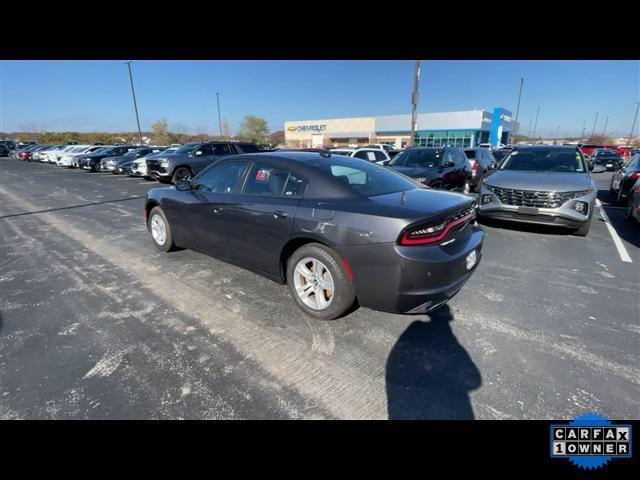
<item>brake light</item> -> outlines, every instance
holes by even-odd
[[[636,181],[639,177],[640,179],[640,172],[633,172],[630,177],[632,181]]]
[[[478,167],[477,161],[472,161],[471,163],[471,167],[472,171],[477,171]]]
[[[471,212],[466,214],[460,218],[449,219],[437,224],[431,225],[426,225],[411,227],[404,231],[399,242],[402,245],[420,245],[436,243],[440,241],[454,228],[459,225],[463,224],[476,217],[475,208]]]

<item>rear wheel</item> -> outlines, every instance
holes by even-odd
[[[340,257],[335,251],[321,244],[312,243],[303,246],[294,252],[289,259],[287,265],[287,280],[292,296],[300,308],[307,314],[315,318],[326,320],[338,318],[348,312],[355,303],[355,291],[352,283]]]
[[[172,178],[172,183],[176,184],[177,182],[181,180],[185,180],[189,181],[193,177],[192,173],[190,169],[186,167],[180,167],[175,170],[173,175]]]
[[[150,212],[147,222],[147,226],[151,234],[153,242],[158,249],[165,252],[171,251],[175,249],[175,245],[169,223],[164,213],[160,207],[154,207]]]

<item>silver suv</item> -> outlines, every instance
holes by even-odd
[[[576,235],[586,236],[589,231],[597,194],[597,188],[589,173],[589,168],[580,150],[574,146],[524,146],[514,148],[503,161],[499,170],[485,180],[480,189],[478,213],[480,217],[519,222],[559,226],[574,229]],[[602,167],[596,167],[593,172],[600,172]]]

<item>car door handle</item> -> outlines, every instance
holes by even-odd
[[[287,218],[288,214],[289,213],[281,211],[277,211],[273,213],[273,215],[274,219],[279,220],[283,220]]]
[[[223,212],[223,208],[219,207],[214,207],[212,210],[214,214],[221,214]]]

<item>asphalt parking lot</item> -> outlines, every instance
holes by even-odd
[[[0,418],[75,419],[155,418],[218,419],[306,418],[401,419],[568,419],[591,410],[615,419],[640,417],[640,225],[625,222],[622,209],[609,204],[607,190],[611,173],[596,174],[602,206],[595,214],[590,235],[585,239],[547,228],[487,225],[483,259],[473,277],[449,305],[430,315],[402,316],[362,309],[335,321],[321,323],[305,316],[296,306],[287,288],[252,273],[186,249],[165,255],[154,248],[143,221],[144,195],[159,184],[141,179],[65,169],[49,165],[0,158],[0,376]],[[618,248],[600,213],[604,209],[623,248]]]

